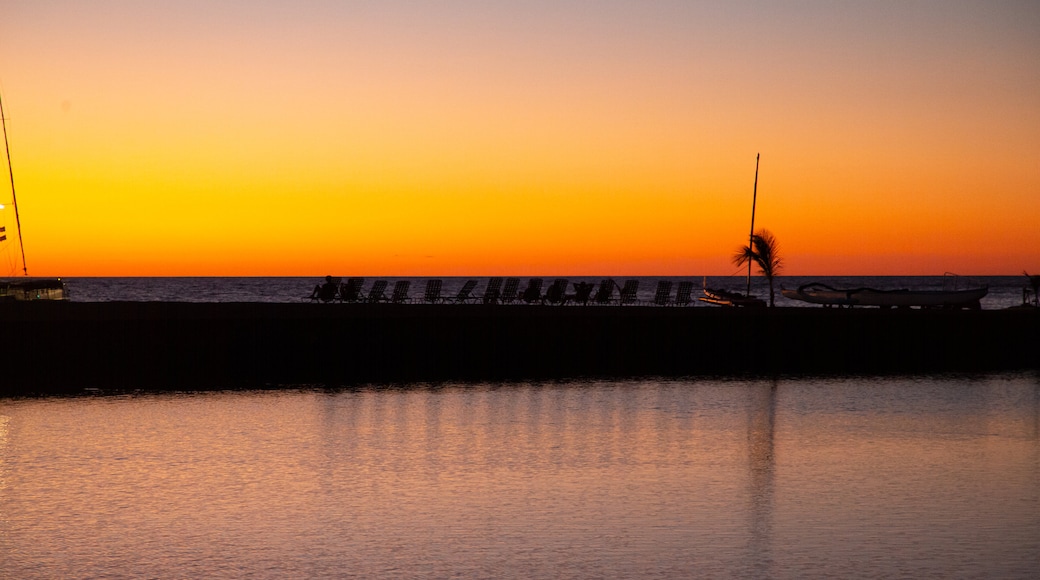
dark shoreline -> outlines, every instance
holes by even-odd
[[[548,379],[582,377],[721,375],[868,374],[935,372],[978,372],[1040,368],[1040,310],[961,311],[797,308],[744,309],[625,306],[540,306],[124,302],[34,302],[0,305],[0,320],[8,340],[0,396],[76,392],[89,388],[144,390],[250,388],[305,384],[335,386],[390,382]]]

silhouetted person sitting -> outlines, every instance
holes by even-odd
[[[569,299],[582,304],[587,304],[591,296],[594,285],[587,282],[579,282],[574,283],[575,293],[574,295],[569,295],[565,296],[565,301]]]
[[[566,288],[566,281],[562,280],[558,280],[549,287],[544,297],[544,300],[552,304],[557,304],[564,301]]]
[[[541,278],[531,278],[527,287],[522,293],[521,298],[525,303],[532,303],[540,301],[542,299],[541,292],[541,288],[543,282]]]
[[[332,301],[336,296],[338,289],[337,285],[333,280],[333,276],[329,275],[325,277],[325,283],[320,285],[315,286],[309,299],[317,299],[326,302]]]

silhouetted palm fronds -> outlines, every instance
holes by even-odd
[[[745,265],[750,261],[757,265],[761,274],[766,277],[770,287],[770,306],[775,306],[774,278],[782,268],[783,260],[779,252],[779,246],[774,235],[766,229],[760,229],[752,237],[750,246],[746,245],[739,248],[732,258],[734,264],[739,267]]]

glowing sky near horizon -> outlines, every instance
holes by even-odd
[[[1028,1],[725,2],[537,1],[203,1],[0,1],[0,79],[30,274],[38,276],[187,275],[599,275],[725,275],[736,271],[729,257],[747,239],[756,153],[762,153],[756,226],[771,230],[781,243],[788,274],[1015,274],[1040,267],[1040,3]],[[10,243],[0,252],[0,267],[21,271]]]

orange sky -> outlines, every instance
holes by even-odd
[[[92,2],[33,0],[0,4],[0,76],[29,269],[34,276],[191,275],[552,275],[726,275],[735,271],[728,258],[747,239],[756,153],[762,152],[756,225],[770,229],[781,243],[788,274],[1012,274],[1040,268],[1040,5],[1034,2],[735,2],[475,2],[242,1],[165,3],[110,0]],[[11,243],[0,249],[0,275],[21,271]],[[13,225],[10,207],[0,217]]]

